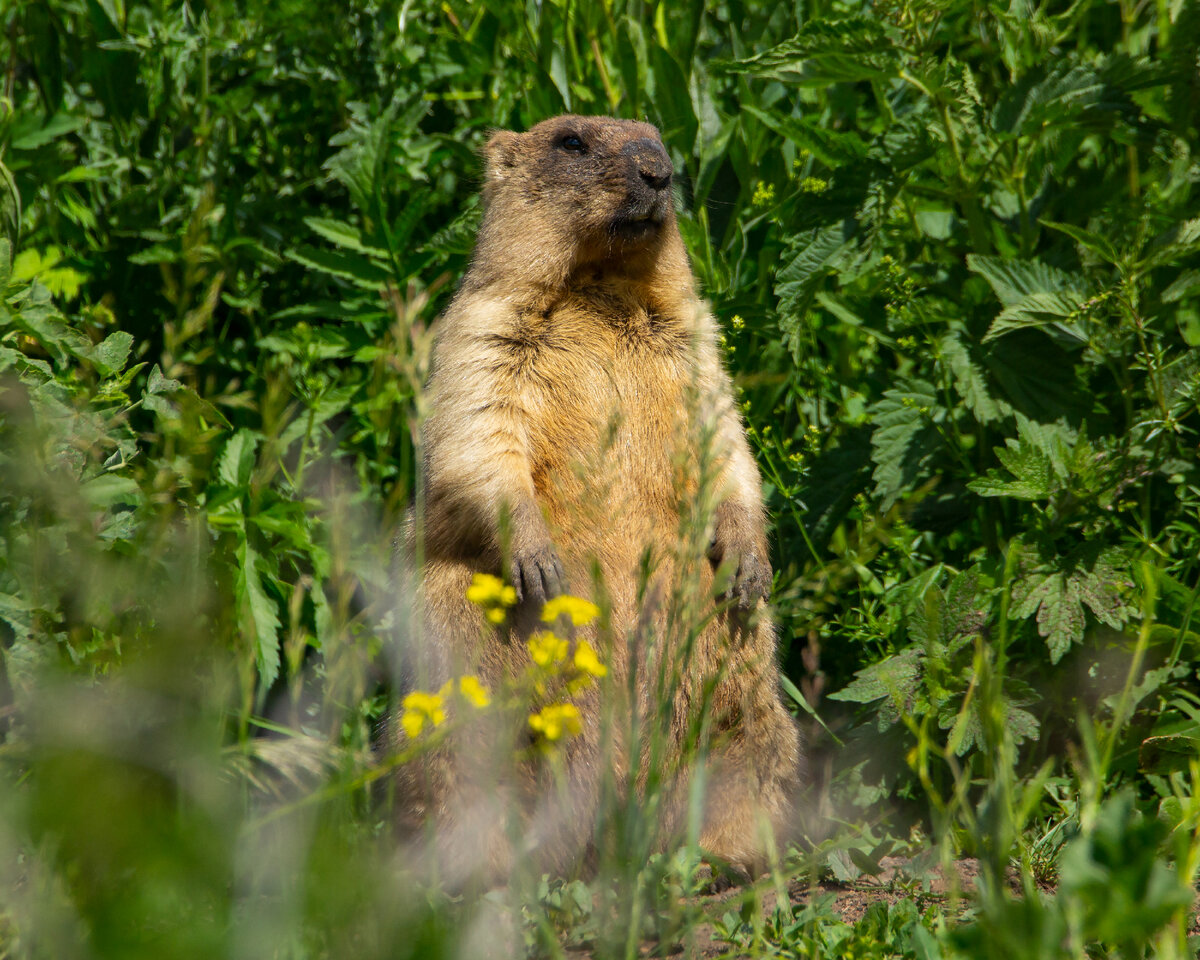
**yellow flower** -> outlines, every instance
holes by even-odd
[[[601,663],[595,650],[587,641],[580,641],[576,648],[573,660],[575,669],[583,673],[598,678],[604,677],[608,671],[606,666]]]
[[[752,199],[752,205],[756,207],[767,206],[774,202],[775,196],[775,186],[761,181],[756,183]]]
[[[530,715],[528,722],[530,727],[536,732],[541,734],[548,741],[556,741],[565,737],[577,736],[582,730],[582,719],[578,708],[571,703],[549,704],[538,713]]]
[[[459,678],[459,689],[464,698],[476,708],[484,708],[491,702],[489,690],[475,676],[467,675]]]
[[[415,738],[422,732],[427,724],[432,728],[437,727],[445,721],[446,715],[443,695],[439,693],[433,694],[420,691],[415,691],[406,695],[402,702],[403,709],[401,724],[409,738]]]
[[[454,695],[456,690],[466,700],[477,708],[483,708],[490,704],[490,693],[487,687],[482,684],[474,675],[463,675],[456,681],[452,679],[446,682],[437,694],[445,699]]]
[[[569,616],[573,625],[577,627],[587,625],[599,615],[599,608],[594,604],[586,600],[568,595],[561,595],[547,602],[542,609],[541,619],[547,623],[554,623],[559,617],[564,615]]]
[[[482,573],[476,573],[471,584],[466,593],[467,600],[482,608],[487,619],[492,623],[498,625],[505,620],[505,608],[515,605],[517,599],[515,589],[497,577]]]
[[[568,648],[567,641],[559,638],[553,633],[549,631],[541,631],[531,636],[527,644],[532,659],[539,666],[546,668],[565,659]]]

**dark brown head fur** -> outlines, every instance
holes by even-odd
[[[544,288],[562,287],[581,266],[635,276],[655,269],[663,256],[673,267],[686,266],[675,223],[671,190],[673,169],[656,127],[646,123],[603,117],[565,115],[543,121],[526,132],[497,131],[485,147],[486,180],[484,190],[485,216],[469,281],[475,287],[517,276]]]

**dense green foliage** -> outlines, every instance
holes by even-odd
[[[458,949],[462,906],[411,889],[377,835],[387,801],[362,789],[387,771],[369,746],[388,697],[385,617],[390,539],[415,491],[422,390],[437,313],[465,268],[478,218],[478,149],[493,127],[523,128],[562,111],[644,117],[658,125],[679,172],[680,226],[717,317],[770,494],[782,659],[789,689],[829,726],[810,723],[816,821],[850,823],[798,867],[853,877],[894,848],[980,856],[987,877],[971,923],[921,917],[904,902],[848,927],[817,903],[792,916],[727,915],[716,929],[741,951],[805,955],[1014,957],[1186,955],[1184,909],[1200,863],[1200,155],[1200,4],[968,0],[527,4],[347,0],[346,4],[18,0],[0,12],[0,636],[3,651],[0,954],[18,956],[430,956]],[[582,937],[608,956],[630,950],[630,929],[669,943],[697,919],[668,905],[693,882],[687,858],[635,865],[633,886],[594,907],[588,888],[531,883],[523,907],[531,950]],[[268,823],[271,796],[300,797],[299,809]],[[620,943],[607,941],[610,910],[628,911]],[[1002,881],[1016,861],[1025,896],[1012,900]]]

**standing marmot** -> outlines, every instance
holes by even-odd
[[[520,722],[467,733],[423,762],[401,769],[399,800],[405,819],[433,818],[441,862],[451,878],[482,870],[501,877],[508,868],[514,839],[548,867],[565,868],[592,839],[602,782],[609,776],[645,787],[651,766],[661,787],[658,821],[667,835],[681,830],[689,767],[698,743],[706,755],[708,791],[700,845],[744,870],[762,865],[764,822],[786,831],[799,770],[799,733],[779,700],[773,626],[761,605],[771,581],[759,477],[719,358],[715,322],[698,296],[672,208],[672,166],[653,125],[607,118],[560,115],[521,134],[500,130],[486,145],[485,215],[470,269],[441,321],[428,393],[432,413],[425,426],[421,686],[436,685],[460,672],[475,673],[495,691],[529,668],[525,642],[545,599],[564,590],[594,600],[605,612],[600,631],[588,635],[612,670],[602,698],[595,688],[577,700],[584,726],[565,748],[557,779],[534,760],[504,765],[525,743]],[[484,638],[479,611],[465,597],[475,573],[506,574],[520,598],[504,631]],[[667,754],[651,758],[645,742],[656,723]],[[730,576],[714,584],[718,567]]]

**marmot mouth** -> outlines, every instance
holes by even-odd
[[[667,206],[662,197],[655,197],[648,202],[631,203],[611,220],[611,228],[614,233],[625,237],[640,238],[656,233],[666,220]]]
[[[661,228],[663,221],[661,217],[652,214],[641,217],[628,217],[615,220],[612,224],[612,232],[620,236],[630,238],[642,238],[657,232]]]

